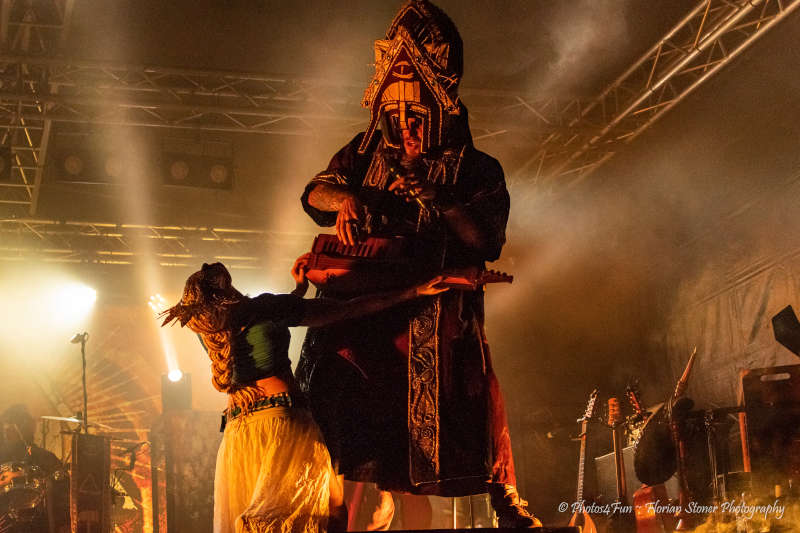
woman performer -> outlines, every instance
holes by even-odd
[[[343,504],[341,480],[337,479],[319,429],[298,393],[290,367],[288,352],[291,326],[320,326],[369,314],[420,296],[434,295],[447,290],[437,286],[441,277],[405,290],[361,297],[345,301],[326,299],[303,299],[307,286],[305,271],[308,260],[307,255],[299,258],[291,271],[298,285],[292,294],[275,295],[267,293],[251,298],[243,295],[232,286],[230,274],[222,263],[206,264],[188,278],[180,302],[163,313],[165,325],[176,320],[198,334],[212,362],[213,383],[216,389],[229,395],[228,407],[224,414],[224,433],[217,457],[214,494],[214,533],[314,533],[346,528],[346,509]]]

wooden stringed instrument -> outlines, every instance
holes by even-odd
[[[657,512],[659,505],[668,508],[669,499],[664,483],[651,486],[644,484],[633,493],[633,503],[637,533],[666,533],[674,530],[675,524],[674,518],[670,512]],[[626,390],[626,396],[634,412],[633,418],[634,422],[639,422],[647,419],[651,414],[644,409],[640,400],[638,391],[633,387],[628,386]]]
[[[441,285],[460,290],[475,290],[488,283],[513,283],[513,276],[501,272],[473,267],[443,270],[427,269],[422,271],[412,266],[410,259],[412,255],[410,241],[402,237],[370,237],[354,245],[341,244],[335,235],[319,234],[313,243],[306,274],[309,281],[317,287],[335,291],[349,292],[353,291],[364,292],[402,287],[416,281],[421,281],[426,277],[440,274],[444,276]]]
[[[581,425],[580,442],[581,440],[578,468],[578,479],[576,497],[575,501],[578,507],[570,519],[569,526],[573,527],[581,525],[583,533],[597,533],[597,528],[592,518],[586,511],[583,504],[584,479],[587,443],[587,433],[589,421],[596,417],[598,389],[595,389],[590,395],[584,414],[578,421]]]
[[[615,533],[636,533],[635,517],[631,510],[627,494],[623,454],[623,445],[624,421],[619,400],[613,397],[608,399],[608,425],[612,430],[617,496],[615,501],[616,509],[610,516],[611,531]]]
[[[648,414],[646,410],[642,406],[637,389],[629,385],[626,389],[626,396],[630,404],[634,411],[635,418],[641,420],[647,418]]]

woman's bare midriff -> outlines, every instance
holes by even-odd
[[[294,393],[298,392],[294,379],[291,373],[286,373],[281,375],[260,379],[256,383],[266,397],[283,392]]]

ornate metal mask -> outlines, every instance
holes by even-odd
[[[375,75],[365,92],[361,105],[371,110],[371,121],[358,151],[365,152],[379,123],[386,143],[399,149],[402,145],[401,130],[418,126],[422,139],[422,153],[445,142],[447,126],[451,117],[461,115],[463,108],[456,93],[463,71],[463,46],[456,27],[443,11],[426,0],[410,0],[400,10],[387,31],[386,38],[375,42]]]

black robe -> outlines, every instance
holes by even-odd
[[[334,459],[349,480],[377,482],[383,489],[427,494],[460,495],[484,492],[487,481],[514,483],[514,470],[503,403],[493,370],[483,327],[484,318],[483,291],[451,291],[435,297],[423,298],[368,317],[328,327],[309,329],[296,374],[302,389],[309,393],[313,412],[324,433]],[[308,194],[319,183],[343,185],[355,192],[369,208],[372,235],[406,235],[416,243],[411,259],[413,269],[430,272],[445,268],[480,266],[499,257],[504,241],[509,209],[509,198],[501,166],[496,160],[466,143],[423,156],[427,180],[462,207],[488,239],[487,251],[480,255],[462,244],[435,210],[426,211],[385,191],[392,179],[387,168],[399,166],[399,152],[385,145],[378,135],[364,155],[356,151],[364,134],[360,134],[334,156],[327,169],[311,179],[301,199],[305,210],[320,226],[333,226],[337,213],[321,211],[308,204]],[[359,294],[334,294],[348,298]]]

